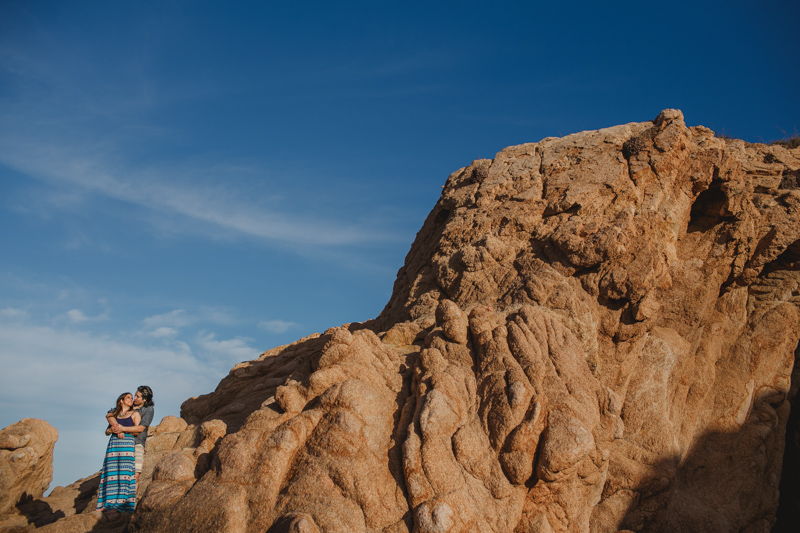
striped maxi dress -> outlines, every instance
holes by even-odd
[[[124,512],[133,513],[135,506],[136,487],[135,472],[135,450],[133,437],[127,434],[121,439],[112,433],[108,443],[101,473],[100,485],[98,491],[97,509],[112,509]],[[125,426],[133,426],[133,419],[130,417],[117,420],[119,424]]]

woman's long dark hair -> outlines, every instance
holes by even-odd
[[[115,418],[121,413],[122,409],[122,401],[124,397],[131,394],[130,392],[125,392],[120,395],[117,400],[113,415]]]

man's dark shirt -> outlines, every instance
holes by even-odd
[[[134,437],[134,442],[137,444],[145,445],[146,440],[149,427],[151,425],[154,415],[154,406],[148,406],[146,407],[142,407],[137,411],[140,413],[141,419],[139,425],[146,427],[139,435]]]

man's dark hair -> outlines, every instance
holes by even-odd
[[[153,394],[152,390],[149,386],[144,385],[137,387],[137,391],[141,393],[141,395],[144,400],[143,408],[144,407],[154,406],[153,398]]]

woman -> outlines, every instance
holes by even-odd
[[[132,513],[135,508],[136,485],[134,467],[135,455],[133,434],[120,432],[110,436],[103,465],[98,493],[97,511],[124,512]],[[140,414],[133,410],[133,396],[129,393],[123,393],[117,400],[113,416],[119,426],[133,427],[139,424]]]

